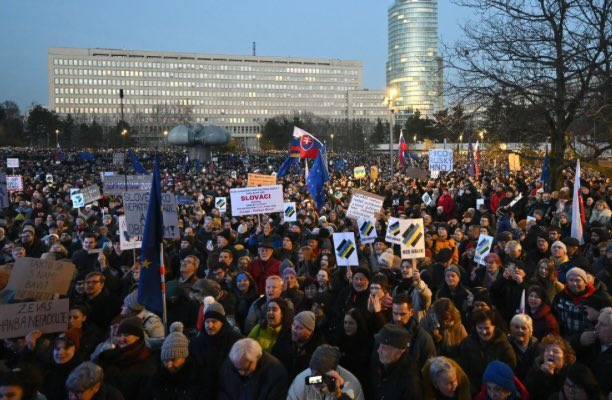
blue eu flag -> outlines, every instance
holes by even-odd
[[[325,197],[323,185],[329,180],[329,177],[325,160],[325,147],[323,146],[316,156],[315,160],[306,181],[308,188],[308,190],[313,199],[317,209],[320,210],[323,206],[325,202]]]
[[[128,154],[130,158],[135,171],[138,174],[147,174],[147,172],[141,164],[138,159],[137,155],[130,149],[129,151],[128,149]]]

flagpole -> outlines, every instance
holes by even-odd
[[[162,319],[166,335],[168,333],[167,318],[166,292],[165,275],[164,255],[163,240],[160,244],[160,270],[161,292],[162,296],[163,314]]]

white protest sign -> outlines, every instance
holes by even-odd
[[[45,177],[45,181],[48,183],[52,183],[54,182],[54,178],[52,174],[48,173],[47,173]]]
[[[449,149],[433,149],[429,151],[429,171],[453,171],[453,151]]]
[[[360,239],[362,244],[374,243],[377,237],[377,232],[375,228],[375,220],[372,218],[359,218],[357,224],[359,231]]]
[[[527,216],[526,219],[527,223],[531,222],[532,221],[536,222],[536,218],[532,216]]]
[[[127,228],[130,237],[139,236],[143,236],[144,234],[146,216],[150,197],[150,192],[139,191],[137,192],[127,192],[123,193],[124,208],[125,212]],[[180,234],[178,224],[178,216],[176,200],[174,194],[170,193],[161,193],[163,218],[164,238],[180,239]]]
[[[477,244],[474,259],[478,264],[485,265],[484,258],[488,255],[491,250],[493,239],[493,237],[488,235],[480,234]]]
[[[230,174],[231,178],[233,179],[237,179],[237,172],[234,170],[232,170]]]
[[[71,188],[70,190],[70,194],[71,200],[73,204],[73,208],[77,208],[84,207],[85,205],[84,197],[79,188]]]
[[[415,219],[400,220],[401,249],[401,258],[406,259],[421,258],[425,257],[425,246],[424,227],[423,218]]]
[[[422,199],[424,203],[426,206],[430,206],[431,205],[433,201],[430,195],[427,192],[423,194]]]
[[[215,200],[215,207],[218,208],[219,212],[224,213],[227,211],[227,201],[226,197],[216,197]]]
[[[113,156],[113,160],[112,164],[114,165],[121,166],[124,162],[125,158],[125,154],[123,153],[114,153]]]
[[[81,189],[81,193],[83,194],[83,198],[86,205],[102,197],[100,191],[99,187],[97,185],[93,184],[93,185],[88,186]]]
[[[476,200],[476,208],[480,208],[481,205],[484,205],[485,199],[481,198],[480,198]]]
[[[125,250],[138,249],[142,247],[142,236],[137,236],[131,237],[127,229],[127,225],[126,220],[124,215],[118,217],[119,227],[120,244],[120,248],[123,252]]]
[[[430,175],[432,179],[437,179],[439,177],[440,171],[432,171],[431,170]]]
[[[25,257],[15,259],[15,264],[13,268],[6,288],[14,291],[14,298],[17,300],[51,300],[54,294],[66,295],[74,273],[75,265],[69,262],[61,262]]]
[[[0,305],[0,339],[23,337],[34,330],[39,330],[45,333],[53,333],[65,331],[68,327],[69,318],[69,298],[56,300]]]
[[[358,260],[354,234],[353,232],[344,232],[340,233],[333,233],[333,240],[337,263],[338,266],[355,266],[359,265]]]
[[[19,191],[23,190],[23,180],[21,175],[12,175],[8,176],[7,174],[6,179],[6,183],[8,192],[15,191]]]
[[[6,175],[4,173],[0,173],[0,210],[8,207],[9,205],[9,193],[7,187],[6,179]]]
[[[284,221],[287,222],[293,222],[297,221],[297,212],[295,202],[288,202],[284,203]]]
[[[388,221],[386,234],[385,241],[390,243],[397,244],[401,244],[402,237],[400,235],[401,230],[400,225],[400,220],[394,217],[390,217]]]
[[[103,190],[105,195],[120,195],[126,192],[143,191],[150,192],[152,179],[151,176],[145,175],[128,175],[127,177],[123,175],[114,175],[112,176],[105,176],[103,183]],[[126,189],[126,178],[127,180],[127,191]]]
[[[232,216],[254,215],[261,214],[265,214],[277,212],[284,212],[283,190],[282,185],[272,185],[270,186],[258,186],[242,188],[230,189],[230,196]]]
[[[19,158],[7,158],[7,167],[10,168],[19,168]]]
[[[366,218],[371,218],[375,217],[375,214],[380,212],[383,206],[384,197],[380,196],[364,191],[356,189],[352,189],[352,196],[346,216],[353,219]]]

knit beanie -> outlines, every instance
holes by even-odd
[[[295,321],[299,323],[303,326],[311,331],[314,331],[316,324],[315,326],[316,321],[315,314],[311,311],[303,311],[294,316],[294,321]]]
[[[117,330],[116,335],[124,334],[136,336],[142,339],[144,338],[144,333],[143,324],[140,318],[136,317],[131,317],[123,320],[120,324]]]
[[[473,302],[480,301],[492,306],[491,300],[489,295],[488,290],[487,289],[474,291],[473,292],[474,297]]]
[[[566,275],[567,279],[569,279],[571,275],[574,275],[580,278],[586,282],[588,282],[587,278],[587,274],[586,271],[580,268],[576,267],[574,267],[569,270]]]
[[[223,307],[220,303],[216,302],[214,302],[210,304],[204,309],[204,320],[211,318],[214,319],[224,322],[226,321],[225,316],[225,311]]]
[[[316,348],[311,357],[309,365],[309,368],[318,372],[319,373],[324,374],[331,370],[335,370],[337,368],[340,358],[341,354],[339,348],[327,344],[323,344]]]
[[[170,328],[170,332],[165,339],[161,348],[161,360],[163,361],[171,359],[182,358],[188,357],[189,353],[188,349],[189,345],[189,340],[183,333],[184,325],[178,321],[171,324]]]
[[[287,277],[288,276],[292,276],[297,277],[297,274],[294,268],[288,267],[283,270],[282,275],[283,279]]]
[[[365,267],[359,267],[355,269],[353,273],[353,276],[359,273],[363,274],[368,280],[368,282],[371,278],[371,275],[370,270]]]
[[[394,260],[393,252],[389,252],[385,251],[379,256],[377,261],[379,265],[383,265],[388,268],[392,268]]]
[[[138,297],[138,295],[137,291],[135,291],[130,293],[125,297],[124,301],[124,305],[130,309],[131,310],[137,312],[144,310],[144,306],[138,303],[137,295]]]
[[[564,253],[565,251],[567,254],[567,249],[566,245],[562,242],[558,240],[552,244],[551,248],[556,247],[560,247],[564,249]]]
[[[510,367],[506,364],[500,361],[493,361],[489,363],[485,371],[482,379],[483,383],[493,383],[498,385],[502,387],[507,390],[511,391],[515,397],[518,391],[514,382],[514,373]]]
[[[445,273],[449,271],[451,271],[455,273],[460,278],[461,278],[461,274],[458,266],[453,264],[452,264],[445,269]]]
[[[281,275],[285,273],[284,272],[286,269],[291,268],[295,270],[295,267],[293,263],[287,258],[285,258],[281,263],[279,267],[279,271]]]

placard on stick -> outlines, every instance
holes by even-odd
[[[333,233],[333,240],[336,256],[338,266],[345,266],[358,265],[357,248],[355,242],[355,237],[353,232],[343,232],[341,233]]]
[[[27,257],[23,257],[16,260],[7,285],[7,288],[14,291],[16,300],[48,300],[52,298],[54,294],[65,295],[68,291],[75,269],[75,265],[68,262],[53,261]]]
[[[406,259],[421,258],[425,257],[425,246],[424,227],[423,218],[415,219],[400,220],[400,234],[402,239],[401,242],[401,258]]]
[[[492,247],[493,237],[488,235],[480,234],[477,244],[474,259],[478,264],[485,265],[485,258],[489,253]]]
[[[380,196],[358,189],[352,189],[352,198],[347,211],[347,217],[355,219],[364,218],[374,218],[376,213],[379,213],[382,208],[384,200],[384,197]]]

